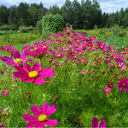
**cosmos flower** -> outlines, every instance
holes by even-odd
[[[5,90],[4,92],[3,90],[1,95],[5,96],[4,97],[9,94],[10,90],[9,89],[5,89]]]
[[[27,83],[31,82],[34,82],[36,85],[45,83],[45,80],[41,79],[42,78],[52,78],[54,76],[54,72],[52,72],[53,68],[54,67],[47,68],[40,70],[41,69],[41,65],[39,63],[35,63],[31,69],[30,65],[26,64],[25,64],[23,68],[19,66],[15,66],[15,69],[19,71],[13,72],[13,74],[14,76],[20,79],[21,79],[22,82],[29,82]]]
[[[109,93],[113,90],[110,88],[105,88],[104,90],[103,88],[104,94],[111,94]]]
[[[22,65],[31,60],[33,59],[29,58],[26,59],[26,56],[23,50],[22,54],[19,54],[21,53],[17,50],[16,49],[13,53],[13,57],[15,58],[11,58],[7,56],[0,56],[1,59],[5,62],[6,62],[7,65],[11,65],[15,66],[18,65],[16,66]]]
[[[122,90],[123,93],[125,88],[126,91],[128,91],[128,78],[120,80],[120,83],[119,81],[117,85],[119,90]]]
[[[24,114],[23,117],[24,121],[25,120],[30,122],[25,126],[28,128],[36,127],[37,128],[41,128],[47,126],[45,125],[50,126],[56,126],[58,123],[58,121],[54,119],[52,119],[48,120],[50,119],[46,119],[50,116],[56,111],[57,107],[55,104],[51,106],[50,106],[46,103],[44,103],[41,108],[41,110],[38,106],[34,105],[31,107],[31,111],[33,112],[35,116],[27,114]]]

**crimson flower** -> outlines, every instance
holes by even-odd
[[[37,85],[40,84],[45,83],[45,80],[41,79],[42,78],[52,78],[54,76],[54,72],[52,72],[53,68],[54,67],[47,68],[40,70],[41,69],[41,65],[39,63],[35,63],[31,69],[30,65],[26,64],[25,64],[23,68],[19,66],[15,66],[15,69],[19,71],[13,72],[13,74],[14,76],[21,79],[22,82],[33,82]]]
[[[112,88],[113,87],[113,83],[111,82],[110,82],[107,84],[109,88]]]
[[[103,118],[101,121],[99,127],[98,124],[98,120],[95,116],[92,121],[92,128],[105,128],[107,124],[105,120]]]
[[[24,114],[23,117],[24,121],[25,120],[30,122],[25,126],[28,128],[36,127],[37,128],[41,128],[46,126],[44,125],[51,126],[56,126],[58,123],[58,121],[53,119],[50,120],[46,119],[50,116],[56,111],[57,107],[55,104],[51,106],[50,106],[46,103],[44,103],[41,108],[41,111],[40,108],[38,106],[34,105],[31,107],[31,111],[37,116],[30,115],[28,114]]]

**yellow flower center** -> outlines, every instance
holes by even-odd
[[[43,48],[46,48],[46,46],[43,46]]]
[[[65,49],[62,50],[65,51]]]
[[[125,53],[123,51],[120,53]]]
[[[47,120],[47,116],[45,114],[40,114],[42,115],[39,115],[38,119],[41,123],[42,122]]]
[[[60,50],[59,48],[58,51]]]
[[[6,95],[8,92],[9,91],[5,91]]]
[[[103,48],[103,46],[100,47]]]
[[[35,51],[37,48],[34,48]]]
[[[123,83],[122,82],[122,86],[125,86],[127,84]]]
[[[111,51],[114,53],[114,50]]]
[[[108,88],[106,91],[109,92]]]
[[[84,60],[80,60],[83,62],[84,62]]]
[[[118,66],[121,67],[120,63]]]
[[[79,52],[79,56],[81,53],[82,52]]]
[[[56,55],[59,57],[60,57],[60,54]]]
[[[28,72],[30,73],[28,74],[30,78],[36,78],[38,76],[38,72],[36,71],[30,71],[32,72]]]
[[[115,59],[117,57],[112,57]]]
[[[14,62],[18,64],[22,62],[23,61],[19,58],[17,58],[13,61],[16,61]]]

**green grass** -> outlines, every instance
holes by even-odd
[[[94,116],[98,118],[99,122],[103,119],[105,119],[107,123],[107,127],[128,127],[128,108],[127,110],[128,102],[128,95],[127,91],[123,92],[117,88],[117,83],[121,80],[123,76],[128,77],[128,67],[126,64],[128,61],[126,58],[128,54],[122,54],[125,58],[126,63],[124,62],[126,66],[125,72],[121,74],[120,72],[120,68],[116,65],[116,61],[113,60],[110,62],[116,66],[114,67],[109,68],[110,63],[106,64],[104,63],[105,57],[109,57],[113,56],[107,50],[107,53],[103,53],[102,49],[98,48],[97,51],[88,51],[89,47],[88,46],[83,50],[87,50],[84,56],[83,54],[78,55],[79,59],[87,57],[87,61],[83,63],[79,63],[71,62],[67,56],[70,51],[67,51],[65,58],[55,58],[52,60],[53,56],[43,57],[42,62],[42,69],[49,67],[54,67],[55,75],[51,78],[44,78],[47,82],[41,85],[39,85],[39,89],[36,98],[35,97],[37,91],[38,85],[35,85],[31,94],[31,98],[27,102],[27,114],[33,114],[31,111],[31,106],[36,105],[40,107],[40,109],[44,102],[46,102],[50,105],[56,104],[57,108],[56,112],[48,118],[58,120],[58,124],[57,127],[90,127],[92,126],[91,122]],[[16,78],[12,82],[11,80],[13,72],[17,70],[12,66],[8,67],[4,62],[0,68],[0,72],[5,68],[4,73],[0,80],[0,95],[4,89],[10,88],[9,94],[4,97],[1,94],[0,99],[0,110],[3,108],[10,107],[11,111],[10,115],[3,117],[5,116],[0,115],[8,124],[6,125],[9,127],[25,127],[28,122],[22,118],[26,111],[24,101],[22,95],[22,85],[23,87],[23,93],[26,100],[27,96],[24,94],[30,92],[32,87],[32,83],[21,82],[20,79]],[[84,42],[80,36],[73,37],[73,33],[70,32],[70,36],[51,37],[51,41],[50,39],[45,40],[45,43],[49,44],[49,42],[52,42],[48,51],[53,50],[60,53],[64,51],[58,51],[53,47],[60,47],[64,48],[68,46],[65,44],[72,44],[66,39],[70,39],[70,41],[74,41],[78,40],[83,43]],[[127,36],[123,37],[118,37],[111,35],[108,36],[104,35],[97,35],[97,40],[94,40],[96,43],[98,39],[104,42],[109,46],[112,45],[116,45],[118,46],[113,48],[121,52],[123,50],[120,48],[127,46]],[[27,42],[23,44],[17,44],[14,48],[19,50],[21,53],[21,49],[27,44],[31,45],[32,42],[42,41],[41,37]],[[113,82],[113,87],[110,95],[104,94],[103,89],[107,87],[108,82]],[[59,45],[59,40],[63,40],[65,43]],[[0,51],[2,55],[8,54],[4,51]],[[84,70],[88,72],[84,74],[79,74]],[[28,62],[29,65],[33,66],[35,62],[32,63]],[[60,66],[56,66],[55,63],[56,62],[60,63]],[[66,58],[69,62],[65,62]],[[100,63],[97,59],[101,59]],[[81,60],[75,59],[74,60],[80,61]],[[41,63],[40,60],[36,62]],[[17,86],[11,86],[15,84]],[[35,104],[33,102],[35,98]],[[28,57],[35,58],[30,56]]]

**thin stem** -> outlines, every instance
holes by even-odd
[[[21,93],[25,104],[25,101],[23,91],[23,86],[21,81],[20,80],[21,88]],[[26,105],[25,106],[26,108]]]
[[[38,85],[36,93],[34,98],[33,103],[34,104],[36,98],[39,88],[40,85]]]
[[[26,104],[30,96],[34,86],[33,82],[32,84],[32,87],[30,92],[25,102],[25,105],[27,111],[27,105]]]

